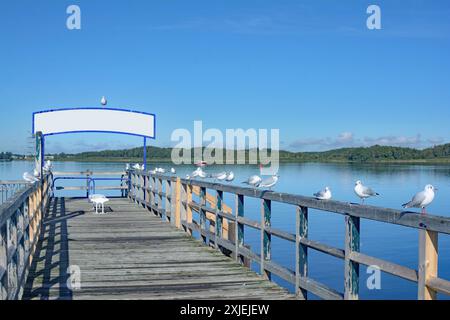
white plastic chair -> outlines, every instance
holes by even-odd
[[[105,214],[104,209],[104,204],[110,200],[104,195],[99,194],[95,194],[91,196],[90,195],[89,199],[94,205],[96,214],[99,214],[98,210],[98,206],[101,205],[102,209],[102,210],[101,214]]]

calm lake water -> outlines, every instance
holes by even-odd
[[[413,194],[422,189],[429,183],[439,188],[435,200],[428,208],[429,213],[444,216],[450,216],[450,165],[358,165],[336,164],[282,164],[279,171],[280,179],[274,190],[303,195],[309,195],[328,185],[332,190],[334,199],[347,202],[359,202],[353,191],[354,181],[359,180],[375,189],[382,196],[368,200],[367,204],[385,207],[400,209],[402,204],[410,200]],[[417,270],[418,252],[418,230],[371,221],[361,220],[361,251],[365,254],[393,262]],[[345,225],[343,215],[310,210],[309,238],[343,249]],[[365,266],[361,266],[360,295],[361,299],[416,299],[417,293],[416,284],[382,273],[381,290],[368,290],[366,284],[368,276]],[[344,265],[342,260],[309,250],[309,276],[343,293]],[[295,206],[272,203],[272,226],[295,234]],[[295,246],[289,242],[272,237],[272,257],[274,261],[294,270]],[[115,163],[67,163],[54,163],[54,171],[80,171],[88,169],[95,171],[108,171],[123,170],[125,164]],[[450,279],[450,237],[446,235],[439,235],[439,276],[445,279]],[[0,163],[0,180],[21,179],[23,172],[32,170],[33,162]],[[238,184],[252,174],[258,174],[258,168],[255,166],[207,167],[205,171],[212,173],[224,170],[234,170],[237,179],[233,183]],[[260,200],[245,198],[245,217],[256,220],[260,220]],[[254,251],[259,253],[259,232],[246,227],[245,232],[245,243],[251,246]],[[192,172],[194,168],[190,166],[177,167],[177,173],[182,176]],[[224,201],[234,207],[234,196],[225,193]],[[274,280],[292,290],[292,286],[274,276]],[[79,193],[57,191],[65,196],[82,195]],[[439,298],[448,299],[440,294]],[[169,168],[169,164],[160,166]],[[73,186],[81,183],[72,182]],[[150,169],[155,165],[149,164]]]

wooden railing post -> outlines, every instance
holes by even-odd
[[[200,206],[201,206],[199,211],[200,221],[200,235],[202,231],[206,230],[206,212],[204,208],[202,207],[206,206],[206,188],[204,187],[200,187]],[[201,239],[202,238],[205,244],[207,239],[206,236],[201,235]]]
[[[162,211],[163,206],[162,203],[162,180],[163,179],[159,178],[156,180],[157,186],[157,191],[156,189],[157,195],[157,207],[158,215],[162,218],[160,219],[164,219],[164,217]]]
[[[223,191],[217,190],[216,199],[216,203],[215,224],[215,233],[214,231],[215,238],[214,242],[215,244],[215,248],[218,249],[219,247],[218,243],[218,239],[222,239],[223,237],[223,230],[222,226],[223,222],[223,217],[218,214],[222,211],[223,203]]]
[[[156,184],[156,180],[155,180],[154,176],[150,175],[149,178],[149,187],[151,191],[150,192],[150,196],[149,201],[148,199],[150,205],[150,209],[153,214],[158,215],[158,211],[157,213],[156,210],[154,210],[156,202],[156,194],[158,191]]]
[[[427,286],[427,281],[432,277],[437,277],[438,272],[438,233],[436,232],[421,229],[419,232],[419,255],[418,278],[418,300],[437,300],[437,292]]]
[[[235,257],[236,261],[242,263],[240,264],[244,264],[244,258],[240,255],[239,254],[239,250],[244,244],[244,225],[237,220],[241,217],[244,218],[244,196],[239,194],[236,194],[235,215],[236,219],[235,238],[236,239],[235,244]]]
[[[176,228],[181,229],[181,178],[177,177],[175,185],[175,189],[174,193],[175,198],[174,209],[174,223],[176,227]]]
[[[17,253],[16,249],[18,244],[17,243],[17,219],[16,215],[12,215],[6,222],[7,230],[7,296],[9,300],[14,300],[15,298],[16,291],[18,287],[18,274]]]
[[[261,252],[260,273],[269,280],[271,277],[270,272],[266,271],[265,266],[265,261],[271,260],[271,234],[265,230],[267,227],[271,228],[271,200],[262,199],[261,214]]]
[[[0,226],[0,300],[6,300],[7,298],[7,281],[8,277],[7,270],[8,272],[7,253],[7,232],[6,223],[4,226]]]
[[[192,189],[193,189],[192,185],[187,184],[186,187],[186,222],[190,225],[193,221],[192,209],[190,205],[192,202]],[[192,231],[189,227],[187,230],[187,231],[189,235],[192,235]]]
[[[169,179],[165,181],[166,188],[165,186],[165,218],[167,222],[170,222],[172,217],[171,216],[172,212],[171,203],[172,183],[170,179]]]
[[[357,300],[359,297],[359,263],[352,261],[350,257],[353,251],[358,252],[360,251],[360,217],[348,216],[345,217],[346,224],[345,241],[345,276],[345,289],[344,298],[347,300]]]
[[[296,294],[300,299],[307,300],[307,291],[301,288],[300,287],[300,278],[306,278],[308,274],[308,247],[300,242],[302,239],[306,239],[308,236],[308,208],[304,207],[298,206],[296,216],[296,284]]]

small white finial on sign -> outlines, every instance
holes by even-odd
[[[101,103],[103,106],[107,105],[107,101],[105,97],[103,96],[101,99]]]

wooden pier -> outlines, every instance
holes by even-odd
[[[287,291],[268,281],[211,248],[203,246],[185,233],[162,221],[156,216],[150,214],[147,210],[124,198],[112,199],[108,206],[108,212],[104,215],[93,214],[92,205],[85,199],[52,198],[48,212],[43,221],[41,240],[38,244],[25,288],[23,299],[285,299],[294,298]],[[79,266],[81,288],[70,290],[66,282],[70,281],[67,270],[71,266]]]
[[[438,293],[450,295],[450,282],[439,276],[438,263],[439,252],[438,237],[450,235],[450,218],[334,201],[319,201],[314,198],[210,182],[205,180],[189,180],[170,175],[158,175],[131,170],[121,175],[119,191],[123,197],[110,199],[106,215],[96,215],[86,198],[58,198],[53,196],[55,178],[49,174],[40,182],[25,189],[0,206],[0,299],[292,299],[308,299],[309,292],[322,299],[359,299],[359,265],[377,266],[381,271],[417,283],[417,298],[421,300],[437,299]],[[364,254],[360,249],[360,219],[367,219],[417,229],[420,250],[416,270]],[[309,208],[343,216],[342,230],[346,233],[342,247],[333,247],[308,238],[308,224]],[[343,260],[345,268],[343,275],[344,292],[339,292],[311,278],[309,274],[308,253],[311,249]],[[295,266],[294,271],[271,260],[273,236],[295,244]],[[274,228],[271,223],[273,201],[292,206],[292,221],[296,226],[295,234]],[[260,221],[252,220],[245,216],[245,200],[248,196],[261,200]],[[260,237],[260,249],[256,250],[245,245],[246,228],[258,230]],[[295,286],[295,296],[271,281],[274,274]],[[86,186],[80,188],[90,193],[92,173],[88,172]],[[224,202],[224,194],[232,195],[235,200],[233,204]],[[251,264],[260,266],[258,275],[247,267]]]

